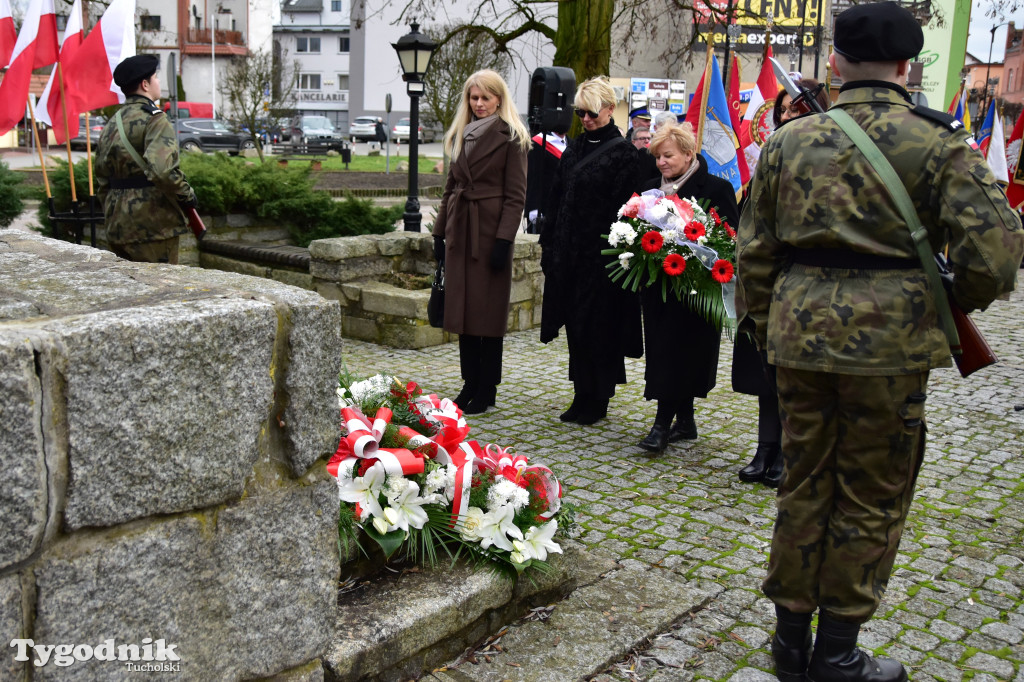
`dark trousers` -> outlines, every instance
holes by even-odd
[[[862,623],[870,619],[877,608],[890,576],[923,458],[925,437],[924,404],[928,373],[890,376],[859,376],[822,373],[778,367],[777,378],[783,430],[782,447],[786,471],[777,498],[778,511],[767,574],[762,591],[777,604],[799,614],[820,609],[839,621]]]
[[[488,387],[492,388],[498,385],[501,381],[503,342],[503,337],[487,337],[462,334],[459,338],[460,366],[463,380],[474,391],[481,388]]]

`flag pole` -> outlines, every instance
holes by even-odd
[[[71,151],[68,119],[65,92],[64,90],[61,63],[59,60],[56,65],[57,73],[57,78],[61,99],[62,114],[65,127],[65,141],[68,160],[72,204],[74,207],[77,203],[76,187],[74,171],[74,165]]]
[[[88,184],[89,194],[91,197],[94,193],[93,176],[93,168],[91,154],[92,154],[89,118],[89,113],[85,111],[85,131],[87,158]]]
[[[700,152],[702,148],[702,141],[706,116],[707,102],[710,88],[711,68],[711,61],[713,54],[713,30],[708,33],[707,41],[706,62],[705,72],[703,80],[704,84],[700,106],[698,120],[698,128],[696,132],[696,153]]]
[[[51,204],[52,210],[52,195],[46,170],[45,163],[39,139],[38,130],[34,113],[34,108],[31,99],[31,93],[27,99],[33,132],[33,136],[37,150],[41,167],[46,195]]]

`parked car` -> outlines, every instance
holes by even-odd
[[[351,123],[349,129],[348,136],[352,141],[361,140],[371,140],[375,139],[376,134],[375,130],[376,118],[369,116],[361,116],[354,119]]]
[[[247,149],[255,149],[255,144],[248,133],[236,132],[223,123],[213,119],[191,118],[182,118],[175,122],[177,135],[180,148],[184,151],[225,151],[231,154],[236,154]]]
[[[321,115],[300,115],[293,119],[290,126],[290,138],[291,144],[296,145],[311,142],[340,140],[340,136],[331,120]]]
[[[79,135],[70,140],[71,147],[75,149],[79,148],[84,150],[87,146],[86,135],[88,131],[88,136],[91,141],[91,146],[95,150],[97,144],[101,133],[106,123],[106,119],[102,116],[89,116],[89,131],[85,130],[85,116],[81,114],[79,122]]]
[[[397,144],[404,142],[408,142],[410,138],[410,131],[411,119],[407,117],[399,119],[397,123],[392,126],[391,135],[391,140]],[[421,124],[418,128],[418,141],[423,142],[432,141],[432,135],[429,140]]]

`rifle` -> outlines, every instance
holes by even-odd
[[[959,341],[959,348],[951,348],[952,355],[962,376],[966,377],[977,370],[997,362],[996,356],[976,325],[957,303],[952,295],[953,275],[948,260],[941,254],[936,254],[935,258],[944,290],[948,301],[953,322]]]
[[[776,76],[792,99],[792,106],[797,107],[801,115],[809,113],[825,113],[823,109],[816,99],[817,95],[824,87],[824,83],[820,83],[816,88],[810,90],[802,87],[793,81],[789,74],[775,58],[769,58]]]

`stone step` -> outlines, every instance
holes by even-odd
[[[689,582],[665,569],[629,567],[614,571],[593,584],[578,589],[556,605],[546,620],[522,621],[512,626],[500,639],[501,652],[475,657],[476,663],[462,662],[456,667],[446,667],[432,672],[432,679],[441,682],[562,682],[582,679],[600,672],[652,637],[669,629],[672,623],[692,611],[699,610],[724,590],[723,586],[709,581]]]
[[[335,638],[323,660],[325,680],[408,680],[438,666],[527,613],[531,608],[557,602],[579,585],[595,581],[615,563],[585,555],[577,542],[563,541],[563,555],[552,555],[549,573],[531,572],[514,580],[487,567],[475,567],[459,563],[450,567],[441,556],[435,569],[418,568],[394,572],[384,569],[374,576],[358,581],[355,589],[340,593]],[[342,578],[348,577],[343,566]]]

